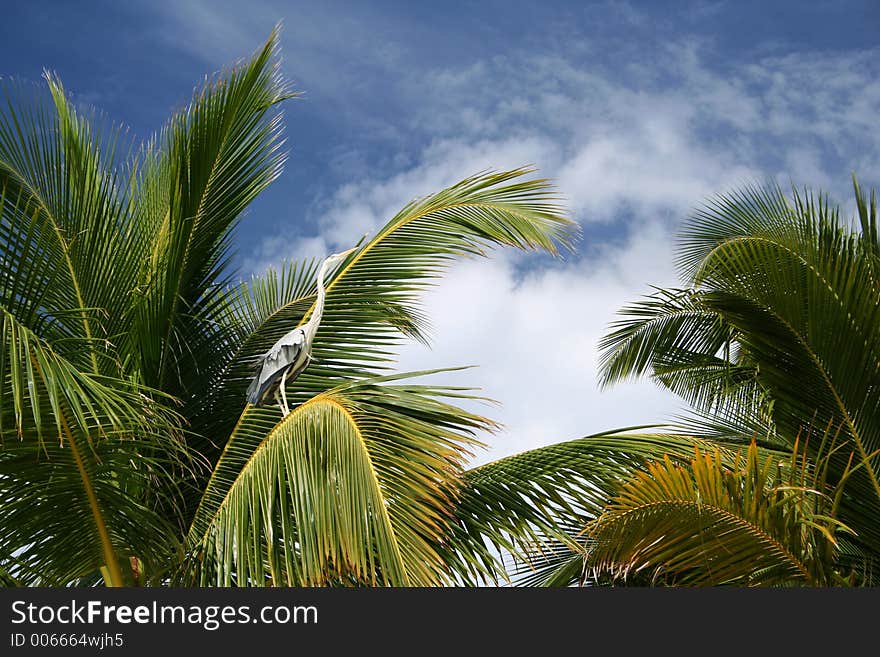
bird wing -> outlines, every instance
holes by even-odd
[[[305,341],[305,336],[304,332],[301,328],[297,328],[281,337],[265,355],[271,359],[277,359],[285,347],[292,348],[301,348]],[[296,349],[297,353],[300,350]]]
[[[305,334],[301,328],[297,328],[281,337],[270,349],[261,356],[257,362],[255,375],[247,391],[247,399],[250,404],[259,404],[276,388],[285,369],[296,362],[305,344]]]

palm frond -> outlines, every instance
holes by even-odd
[[[459,549],[464,554],[470,554],[470,562],[481,560],[493,580],[507,580],[508,575],[498,558],[506,554],[517,565],[514,575],[538,567],[548,550],[564,561],[562,546],[566,546],[572,558],[581,552],[576,535],[590,522],[601,515],[607,503],[633,470],[652,458],[668,454],[684,459],[693,453],[694,445],[708,444],[699,439],[671,434],[629,433],[634,427],[553,444],[504,458],[468,471],[458,506],[458,530],[463,536],[478,537]],[[478,578],[482,573],[474,572],[471,577]]]
[[[744,463],[732,469],[726,468],[721,455],[697,451],[687,467],[668,459],[651,463],[622,487],[603,515],[588,527],[590,544],[586,565],[596,573],[609,573],[616,579],[624,580],[632,573],[646,572],[653,582],[674,585],[827,585],[834,582],[835,534],[848,529],[832,516],[833,499],[817,488],[811,472],[799,463],[800,453],[793,453],[789,464],[759,459],[757,446],[751,444]]]
[[[312,351],[314,362],[287,392],[292,404],[302,403],[345,380],[387,373],[403,335],[428,340],[424,332],[425,322],[418,302],[419,294],[444,272],[456,257],[483,255],[490,246],[502,245],[556,252],[570,247],[577,234],[577,225],[563,215],[545,179],[509,182],[532,171],[525,168],[497,173],[485,173],[467,179],[443,191],[408,204],[327,279],[327,303]],[[244,305],[261,305],[259,326],[245,320],[225,376],[205,408],[213,409],[204,416],[208,433],[220,436],[232,429],[243,407],[254,359],[269,348],[281,335],[308,321],[314,306],[315,286],[305,287],[305,277],[311,269],[303,263],[292,295],[271,291],[272,281],[255,280],[250,291],[255,302],[242,302],[240,289],[229,296],[227,305],[236,310]],[[267,298],[278,305],[265,304]]]
[[[53,104],[19,86],[4,82],[5,107],[0,113],[0,304],[27,326],[51,342],[69,360],[96,373],[113,374],[118,372],[113,342],[121,330],[139,264],[126,193],[119,183],[125,179],[125,171],[115,159],[121,130],[113,126],[106,128],[92,116],[80,114],[67,97],[58,79],[46,74]]]
[[[188,575],[203,584],[230,585],[436,585],[450,581],[442,552],[455,547],[451,531],[462,466],[472,447],[480,444],[472,437],[476,431],[492,429],[492,422],[442,402],[442,398],[471,398],[459,390],[391,383],[407,374],[345,384],[302,403],[282,421],[265,409],[250,407],[232,435],[208,485],[188,536],[193,554]]]
[[[741,344],[759,368],[761,383],[772,392],[774,420],[781,431],[792,437],[809,424],[820,429],[839,425],[851,448],[841,451],[833,467],[839,477],[849,461],[849,450],[863,466],[846,487],[855,498],[841,516],[849,520],[848,513],[863,513],[855,505],[880,509],[880,457],[880,389],[876,384],[880,358],[880,307],[874,257],[870,255],[870,210],[863,204],[860,214],[868,233],[856,233],[843,226],[837,209],[829,205],[826,198],[795,194],[790,204],[776,188],[719,199],[706,215],[702,229],[691,225],[684,238],[693,257],[704,256],[692,272],[695,284],[717,290],[715,306],[742,332]],[[880,548],[880,527],[874,522],[860,528],[860,538]],[[722,213],[744,217],[739,223],[728,225],[716,219]]]
[[[126,381],[80,372],[3,309],[0,329],[0,511],[5,519],[0,532],[0,555],[16,555],[19,564],[10,571],[24,582],[50,584],[65,583],[104,566],[113,584],[125,583],[123,556],[140,554],[154,568],[173,548],[173,533],[143,496],[157,482],[174,481],[189,467],[179,433],[179,418],[151,398],[158,393],[143,389]]]
[[[880,503],[880,386],[875,385],[880,364],[880,294],[876,257],[876,207],[854,182],[860,231],[847,227],[827,197],[794,191],[790,201],[778,186],[752,186],[712,199],[686,223],[680,241],[678,263],[689,289],[664,291],[625,310],[628,315],[604,341],[606,381],[644,372],[683,396],[705,417],[703,424],[719,441],[742,440],[746,425],[775,444],[786,442],[790,446],[805,431],[815,432],[817,438],[830,428],[840,428],[841,442],[830,469],[839,481],[852,459],[861,464],[848,481],[841,510],[842,520],[859,527],[859,538],[872,552],[880,548],[880,527],[875,520]],[[706,403],[721,400],[716,408]]]
[[[273,107],[293,95],[280,76],[277,29],[273,31],[265,45],[248,62],[243,63],[199,91],[187,108],[175,115],[153,144],[147,146],[137,192],[140,221],[154,247],[141,273],[141,300],[131,341],[147,383],[179,394],[185,399],[201,393],[214,380],[214,364],[222,361],[228,338],[217,330],[218,295],[226,284],[231,234],[246,206],[280,174],[284,159],[281,116]]]
[[[816,413],[820,426],[833,419],[844,422],[863,456],[880,447],[880,425],[873,384],[880,361],[880,307],[876,302],[869,259],[860,258],[859,237],[842,227],[837,212],[822,199],[796,197],[790,205],[779,190],[764,189],[720,199],[685,228],[683,258],[703,257],[690,268],[695,285],[714,291],[713,307],[741,332],[739,341],[760,370],[765,387],[774,390],[777,421],[785,421],[794,436],[804,419]],[[741,219],[730,225],[730,215]]]
[[[756,364],[750,361],[748,353],[739,348],[738,332],[714,306],[712,294],[692,289],[657,289],[653,294],[620,310],[621,319],[611,325],[612,330],[600,340],[600,383],[605,386],[648,374],[653,380],[677,394],[706,416],[726,416],[739,415],[757,409],[765,415],[769,414],[765,392],[758,381]]]
[[[566,532],[571,537],[565,541],[548,537],[530,552],[527,559],[508,558],[510,563],[505,566],[510,574],[512,585],[519,587],[533,587],[550,588],[567,587],[572,585],[585,583],[585,562],[583,550],[573,546],[571,543],[583,528]]]
[[[718,453],[726,467],[733,468],[744,457],[747,447],[736,445],[724,446],[704,437],[673,433],[634,432],[651,427],[633,427],[554,444],[521,453],[475,468],[467,473],[458,512],[461,531],[470,536],[481,536],[481,541],[472,541],[470,548],[489,564],[496,565],[500,554],[505,564],[492,573],[496,580],[508,581],[517,586],[566,586],[576,584],[601,585],[608,579],[575,564],[584,564],[584,529],[603,516],[609,504],[636,472],[643,470],[653,461],[666,459],[683,466],[690,462],[695,450]],[[760,464],[790,459],[788,451],[757,448]]]

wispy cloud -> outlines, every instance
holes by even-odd
[[[873,128],[880,106],[880,51],[786,52],[777,43],[745,61],[726,60],[706,38],[626,39],[626,34],[648,35],[652,24],[629,4],[602,5],[624,31],[584,38],[562,20],[530,37],[529,48],[510,48],[455,64],[416,60],[413,46],[394,37],[401,25],[362,16],[325,23],[319,7],[286,18],[284,52],[294,71],[300,59],[304,84],[328,100],[327,112],[339,112],[386,146],[365,154],[363,141],[337,151],[331,164],[352,177],[309,210],[317,231],[292,247],[288,229],[269,236],[247,257],[246,266],[258,270],[290,254],[315,256],[350,244],[379,227],[410,199],[439,189],[477,171],[533,164],[556,182],[571,211],[585,227],[580,259],[522,269],[522,259],[505,253],[491,260],[461,263],[425,300],[435,331],[432,350],[409,344],[401,354],[400,366],[409,370],[468,364],[481,366],[450,377],[456,383],[477,385],[503,406],[487,411],[506,425],[506,432],[480,460],[605,429],[668,419],[680,409],[673,396],[648,384],[623,385],[601,393],[597,386],[597,342],[621,305],[647,291],[647,284],[675,284],[672,255],[677,222],[709,195],[759,177],[822,188],[846,200],[851,170],[869,184],[880,181],[880,136]],[[221,61],[251,49],[281,10],[271,2],[243,13],[227,3],[169,3],[169,25],[201,25],[184,46]],[[364,60],[351,64],[353,52]]]
[[[693,43],[665,49],[654,70],[645,62],[633,62],[633,74],[623,80],[559,58],[499,58],[457,70],[436,70],[423,77],[439,99],[433,110],[413,113],[432,137],[421,149],[414,162],[389,176],[375,175],[344,184],[320,210],[321,237],[331,246],[346,244],[381,225],[410,198],[437,190],[467,174],[487,167],[502,168],[532,162],[557,181],[575,216],[585,224],[585,258],[545,269],[533,269],[523,278],[509,256],[460,265],[425,299],[436,330],[432,351],[410,344],[401,355],[401,367],[413,370],[450,365],[479,364],[455,378],[476,384],[503,405],[494,413],[508,429],[478,461],[614,427],[669,420],[681,409],[674,397],[646,383],[625,385],[600,393],[597,384],[597,343],[621,305],[647,291],[646,284],[676,284],[671,260],[676,223],[707,196],[754,178],[773,177],[823,187],[846,197],[850,164],[862,164],[865,179],[876,179],[880,172],[870,158],[880,144],[865,126],[880,104],[864,53],[827,59],[793,56],[755,62],[720,74],[706,65]],[[616,227],[616,247],[593,241],[595,221]]]
[[[387,82],[407,71],[408,61],[400,44],[394,37],[395,22],[393,16],[372,16],[368,8],[332,2],[292,4],[281,0],[242,3],[231,0],[188,0],[184,2],[150,3],[147,7],[157,18],[154,35],[164,46],[183,50],[212,68],[219,68],[250,53],[265,40],[273,26],[282,22],[281,40],[285,73],[306,97],[321,103],[322,112],[331,113],[337,122],[348,119],[369,120],[371,107],[383,107],[377,98],[368,108],[351,102],[354,97],[367,98],[373,89],[385,95]],[[370,127],[386,138],[390,137],[389,124],[383,128],[377,125]]]
[[[501,403],[500,408],[470,406],[500,420],[506,428],[498,437],[486,438],[490,448],[476,457],[475,464],[527,449],[614,428],[662,422],[678,411],[678,401],[669,393],[645,382],[622,385],[601,393],[597,390],[598,360],[596,345],[622,300],[632,297],[636,290],[642,292],[644,281],[673,282],[669,235],[662,226],[655,224],[643,227],[621,248],[604,248],[590,260],[519,274],[508,254],[487,261],[466,261],[455,267],[445,280],[427,295],[426,304],[433,326],[433,349],[410,343],[401,355],[400,367],[412,371],[456,365],[478,364],[478,368],[447,376],[450,383],[479,386],[483,393]]]

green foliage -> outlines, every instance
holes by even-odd
[[[249,585],[431,585],[497,577],[503,570],[498,558],[484,559],[481,537],[493,533],[487,517],[472,536],[459,530],[458,508],[466,486],[464,466],[478,432],[495,426],[451,404],[472,397],[467,391],[407,384],[404,375],[389,378],[396,346],[408,336],[427,341],[426,325],[417,297],[459,257],[486,255],[496,245],[558,254],[576,239],[576,224],[564,216],[546,180],[526,179],[531,169],[482,173],[407,205],[329,277],[325,314],[313,347],[314,362],[288,391],[292,412],[283,422],[275,408],[246,407],[244,394],[256,358],[281,335],[307,321],[314,307],[316,262],[291,263],[246,283],[235,283],[229,255],[234,232],[244,210],[280,173],[285,159],[279,103],[294,96],[280,75],[276,31],[253,57],[205,84],[157,135],[139,147],[118,148],[121,132],[73,105],[56,78],[47,76],[51,101],[7,84],[0,122],[0,488],[0,580],[9,584],[165,584],[173,582]]]
[[[798,452],[792,452],[790,463],[760,457],[754,442],[743,457],[728,467],[718,450],[713,455],[697,450],[688,465],[674,463],[668,456],[641,469],[615,494],[601,516],[586,527],[589,538],[586,564],[598,579],[607,572],[614,582],[645,571],[651,582],[682,586],[731,585],[748,586],[795,585],[827,586],[835,582],[836,533],[847,529],[832,517],[834,500],[817,488],[804,458],[799,465]]]
[[[466,413],[441,401],[442,396],[462,396],[454,390],[386,384],[392,377],[342,385],[308,399],[277,425],[272,412],[250,407],[227,444],[192,525],[189,539],[196,552],[189,565],[197,569],[201,583],[313,585],[340,583],[379,585],[436,585],[450,581],[450,571],[440,552],[449,542],[464,459],[475,442],[473,432],[493,428],[489,420]]]
[[[870,583],[880,549],[880,488],[877,471],[880,460],[880,392],[876,377],[880,360],[880,304],[876,196],[868,197],[853,179],[859,226],[847,225],[826,196],[794,192],[790,201],[777,186],[749,187],[711,200],[686,223],[679,243],[678,263],[687,288],[655,291],[650,297],[622,309],[622,318],[602,341],[602,382],[607,385],[644,374],[683,397],[698,412],[687,428],[729,446],[753,439],[793,454],[799,440],[810,462],[824,471],[821,494],[835,498],[835,516],[856,534],[842,539],[834,573],[826,563],[820,574],[807,568],[801,576],[790,573],[793,580],[830,584],[841,573],[862,573],[855,578]],[[663,569],[656,554],[650,567]],[[825,452],[831,434],[835,449]],[[665,558],[676,559],[671,547]]]
[[[635,583],[762,585],[872,583],[880,546],[880,386],[876,385],[880,348],[877,208],[854,181],[859,227],[847,226],[826,198],[754,187],[713,199],[686,224],[678,254],[684,284],[630,305],[602,343],[603,385],[645,374],[690,402],[696,417],[674,433],[610,432],[545,447],[466,471],[477,432],[496,429],[492,421],[454,406],[473,391],[415,384],[393,371],[396,349],[407,338],[430,341],[419,295],[461,257],[483,257],[498,245],[554,254],[573,248],[578,232],[546,180],[530,178],[531,168],[481,173],[406,205],[327,277],[327,303],[308,368],[287,390],[291,414],[244,403],[254,363],[281,335],[308,321],[315,307],[317,261],[291,263],[239,283],[229,257],[235,229],[248,205],[280,175],[285,160],[280,103],[295,96],[279,74],[277,31],[253,57],[210,81],[147,143],[123,149],[120,130],[73,105],[58,80],[47,74],[48,97],[4,82],[0,127],[0,509],[0,583],[14,585],[130,584],[416,586],[510,581],[528,585]]]

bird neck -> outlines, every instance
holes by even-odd
[[[326,260],[320,267],[317,278],[317,296],[314,308],[310,319],[307,325],[307,337],[310,343],[318,329],[324,309],[326,294],[324,282],[324,278],[326,274],[327,266]]]

